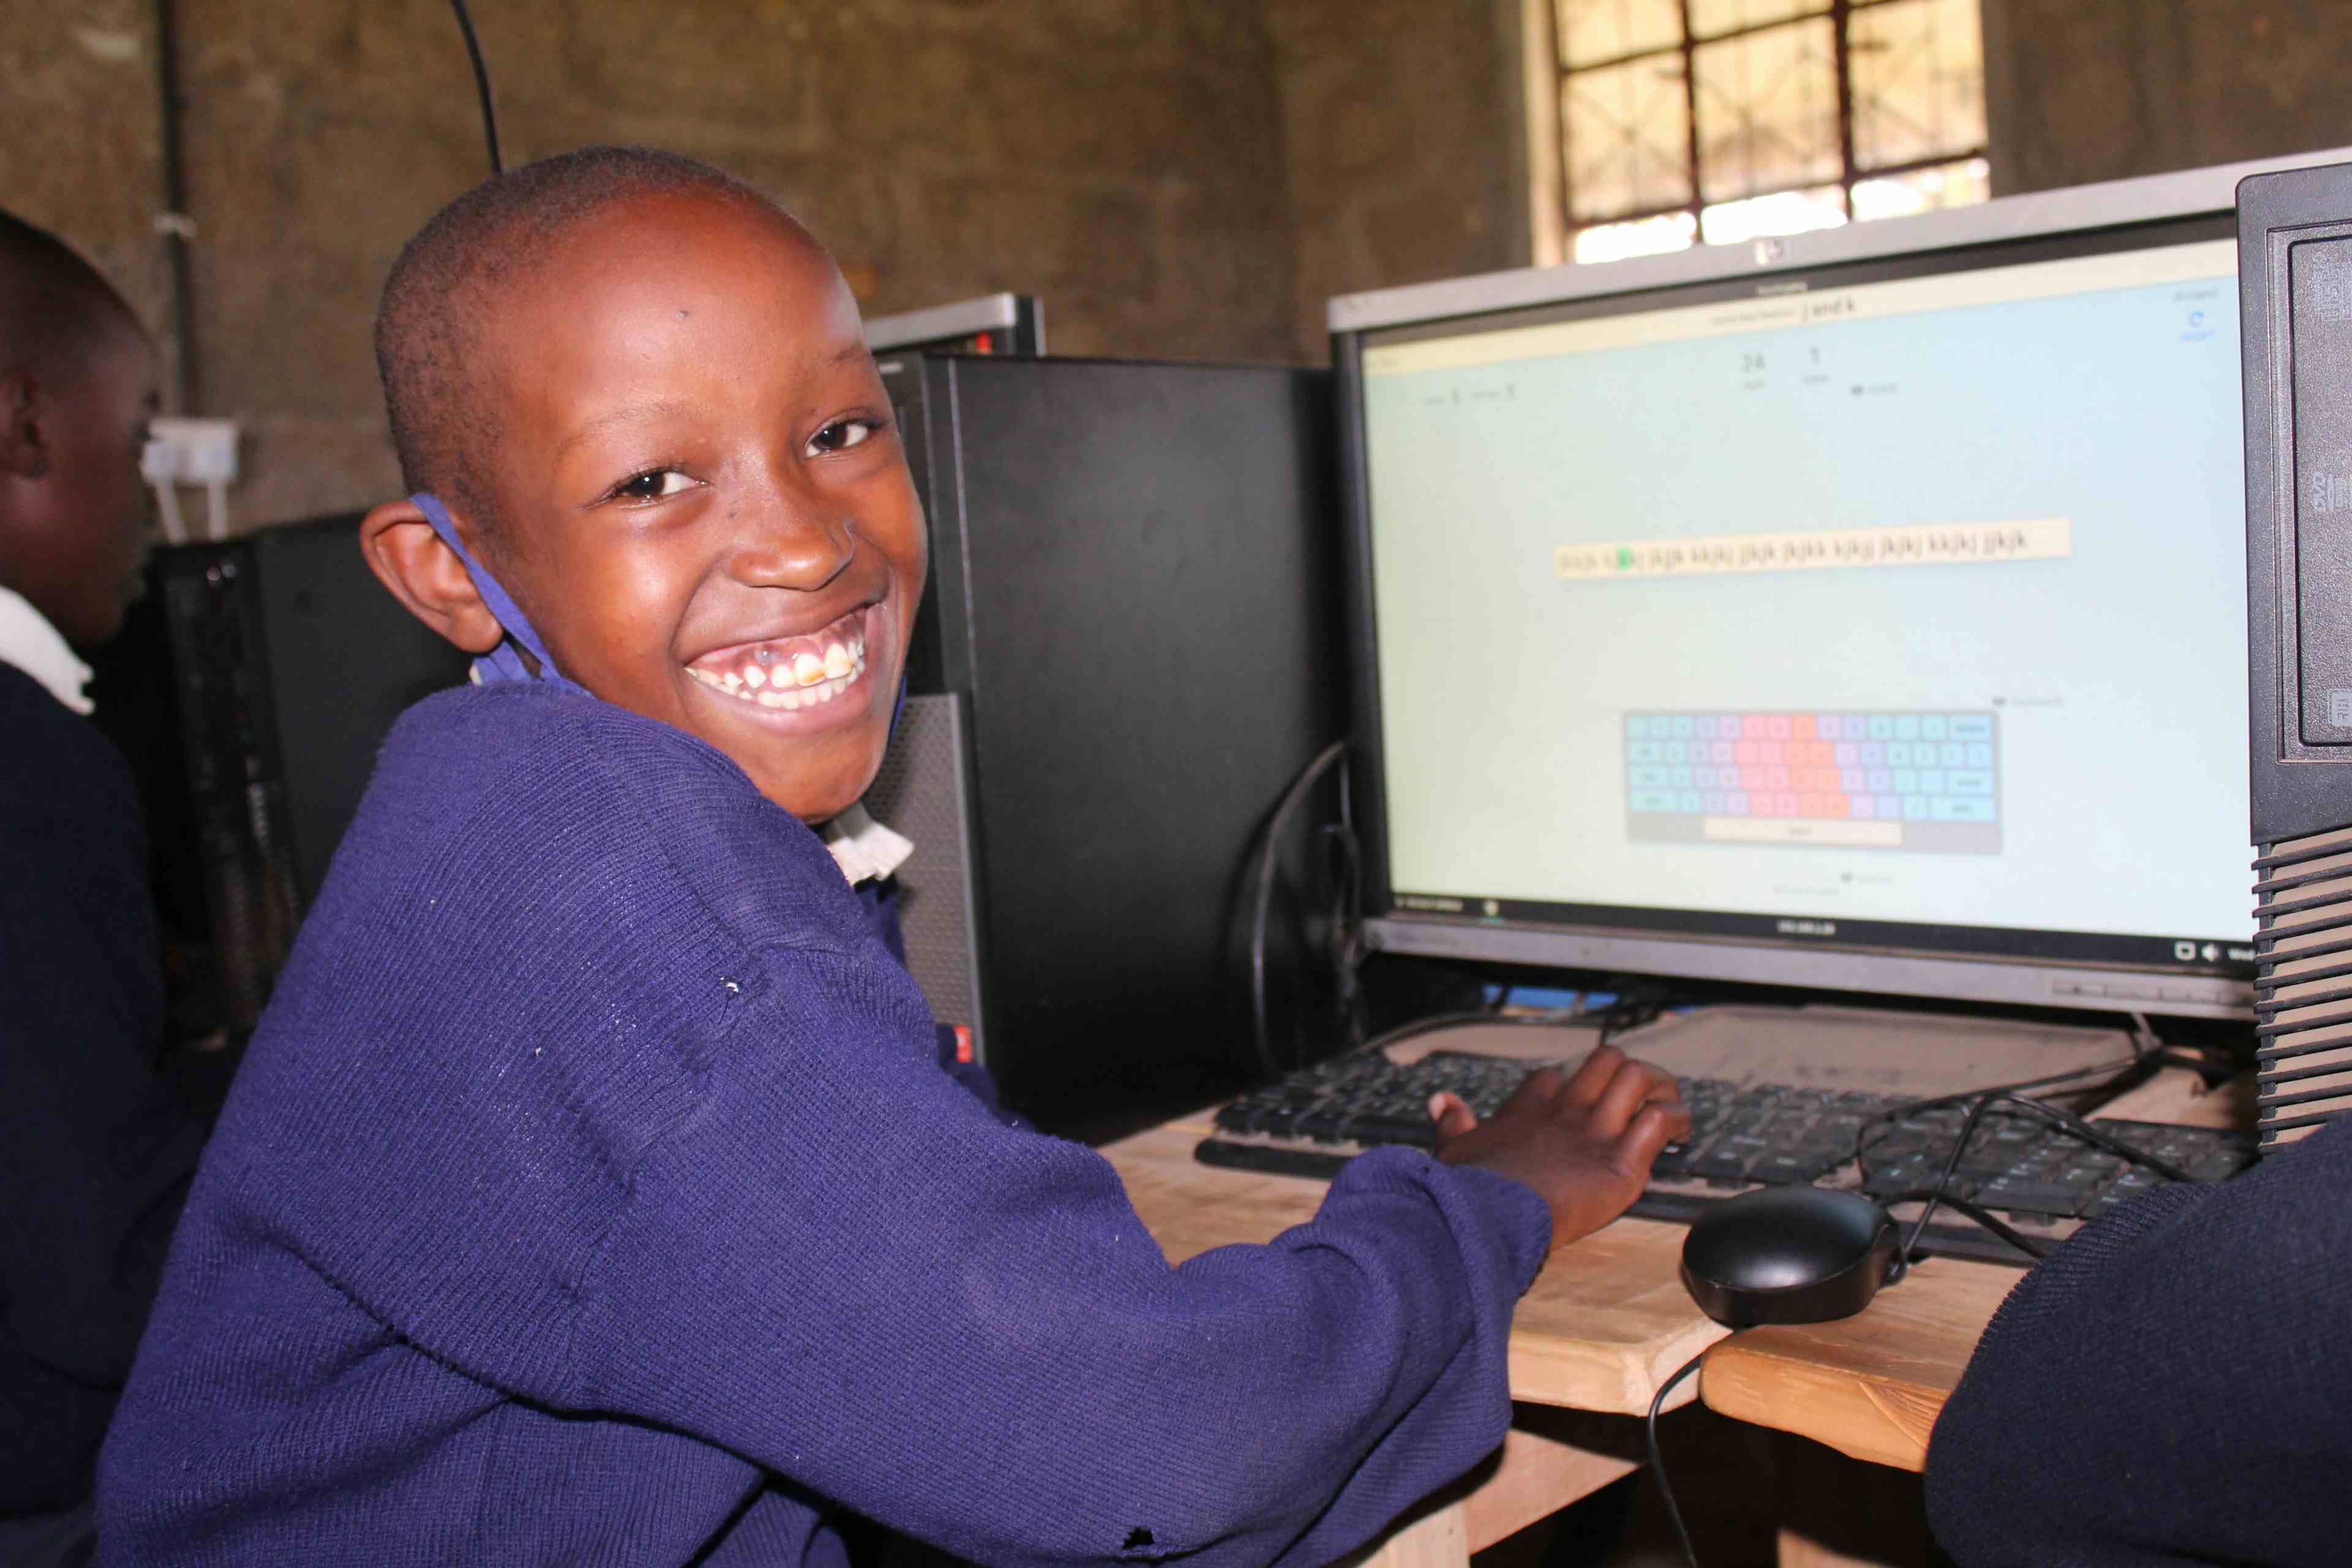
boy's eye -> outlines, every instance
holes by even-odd
[[[624,481],[611,492],[615,499],[636,500],[654,500],[678,493],[690,486],[691,479],[677,470],[665,468],[645,471]]]
[[[835,452],[854,447],[871,438],[881,427],[880,422],[872,418],[858,417],[834,422],[817,432],[809,444],[812,453]]]

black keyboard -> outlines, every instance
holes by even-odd
[[[1916,1100],[1874,1093],[1686,1078],[1681,1086],[1695,1123],[1690,1138],[1664,1149],[1633,1215],[1686,1223],[1726,1197],[1761,1185],[1808,1184],[1857,1188],[1881,1199],[1937,1187],[1968,1107],[1945,1106],[1893,1116]],[[1212,1165],[1328,1178],[1355,1152],[1381,1144],[1434,1145],[1427,1102],[1441,1089],[1457,1094],[1482,1118],[1494,1112],[1539,1061],[1440,1050],[1401,1067],[1375,1049],[1350,1053],[1302,1070],[1227,1104],[1216,1115],[1218,1133],[1199,1145],[1197,1158]],[[2116,1205],[2167,1183],[2167,1178],[2025,1110],[1996,1106],[1980,1117],[1959,1164],[1941,1191],[2005,1215],[2037,1241],[2053,1244]],[[2256,1138],[2247,1133],[2102,1118],[2091,1122],[2099,1131],[2203,1181],[2224,1180],[2254,1163]],[[2032,1259],[1980,1226],[1964,1223],[1930,1225],[1920,1251],[2016,1263]],[[1865,1145],[1859,1168],[1854,1158],[1858,1136]]]

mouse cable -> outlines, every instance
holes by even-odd
[[[1924,1187],[1889,1194],[1879,1201],[1885,1206],[1933,1199],[1971,1219],[2011,1247],[2037,1260],[2049,1256],[2052,1249],[2048,1242],[2028,1237],[1999,1218],[1993,1212],[1971,1201],[1938,1189]],[[1911,1258],[1899,1255],[1885,1283],[1890,1286],[1899,1281],[1908,1270]]]
[[[1274,1059],[1266,995],[1267,931],[1271,903],[1284,828],[1324,773],[1345,759],[1349,743],[1345,737],[1322,749],[1296,776],[1276,807],[1265,827],[1255,880],[1250,945],[1253,1037],[1260,1066],[1271,1076],[1282,1071]]]
[[[2021,1094],[2030,1090],[2066,1088],[2068,1093],[2081,1093],[2112,1087],[2107,1083],[2077,1082],[2095,1079],[2123,1079],[2153,1064],[2167,1047],[2144,1031],[2139,1037],[2145,1043],[2128,1058],[2029,1079],[1991,1086],[1911,1101],[1874,1114],[1865,1119],[1856,1131],[1853,1161],[1860,1167],[1869,1148],[1892,1133],[1873,1131],[1885,1124],[1930,1111],[1969,1103],[1983,1095]],[[2064,1114],[2053,1107],[2042,1107],[2055,1114]]]
[[[1697,1568],[1696,1554],[1670,1484],[1658,1437],[1657,1420],[1664,1403],[1674,1389],[1697,1371],[1707,1355],[1723,1341],[1717,1341],[1696,1354],[1659,1385],[1649,1406],[1645,1425],[1648,1460],[1689,1568]]]
[[[1907,1273],[1920,1239],[1939,1204],[1949,1204],[1965,1213],[1977,1208],[1948,1194],[1969,1142],[1987,1111],[1996,1104],[2011,1104],[2126,1160],[2146,1165],[2175,1183],[2194,1180],[2187,1171],[2146,1151],[2138,1150],[2066,1112],[2021,1094],[2006,1091],[1987,1091],[1978,1096],[1960,1129],[1940,1174],[1898,1252],[1898,1266],[1889,1281]],[[2034,1257],[2044,1256],[2011,1232],[2002,1237]],[[1980,1211],[1972,1215],[2000,1234],[2008,1227],[1993,1225]]]
[[[483,54],[464,0],[450,0],[469,57],[478,95],[491,173],[495,176],[504,173],[491,86]]]

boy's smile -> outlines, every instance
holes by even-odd
[[[460,521],[568,675],[598,696],[701,737],[737,761],[766,796],[810,822],[835,816],[862,795],[881,759],[926,564],[924,524],[884,389],[865,346],[856,306],[828,256],[787,219],[711,196],[666,195],[629,200],[579,224],[504,291],[482,338],[491,373],[483,395],[498,415],[490,467],[499,512],[486,539],[475,519]]]

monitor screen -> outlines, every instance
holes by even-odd
[[[2226,185],[2200,209],[2070,229],[2064,203],[2033,197],[2057,221],[2029,234],[1997,213],[1843,242],[1850,255],[1659,284],[1660,264],[1623,263],[1572,298],[1377,326],[1340,338],[1360,424],[1351,477],[1357,505],[1379,936],[1387,945],[1595,967],[2067,1005],[2203,1012],[2242,1006],[2249,970],[2243,482],[2233,230]]]

